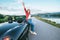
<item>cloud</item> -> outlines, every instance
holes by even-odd
[[[7,14],[11,15],[15,14],[16,15],[22,15],[23,14],[24,15],[25,14],[21,3],[21,0],[15,0],[12,2],[7,3],[9,4],[5,3],[1,3],[0,8],[0,13],[7,15]],[[25,5],[27,8],[28,10],[30,7],[31,11],[32,14],[37,13],[42,13],[51,12],[60,11],[60,5],[59,7],[57,6],[49,6],[41,5],[37,3],[33,4],[35,3],[26,3]],[[28,0],[26,0],[26,1],[27,1]]]

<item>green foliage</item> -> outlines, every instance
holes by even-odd
[[[2,19],[0,19],[0,23],[3,23],[5,21]]]
[[[8,16],[5,16],[4,21],[7,22],[8,20]]]
[[[10,15],[3,16],[5,15],[0,14],[0,23],[6,22],[10,21],[8,19]],[[13,18],[11,19],[17,21],[17,19],[18,19],[22,20],[19,18],[23,18],[23,20],[26,18],[24,14],[23,16],[10,16]]]
[[[3,19],[4,17],[4,15],[0,14],[0,19]]]

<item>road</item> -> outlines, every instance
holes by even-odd
[[[32,19],[35,26],[35,31],[37,34],[38,35],[33,35],[29,33],[29,40],[60,40],[60,28],[57,28],[49,24],[39,20],[33,17]]]

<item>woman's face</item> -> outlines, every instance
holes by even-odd
[[[27,13],[30,13],[30,9],[26,10],[29,12]]]

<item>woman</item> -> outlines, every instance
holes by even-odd
[[[31,30],[30,31],[31,33],[36,35],[36,32],[34,32],[34,24],[32,22],[30,11],[30,9],[25,10],[27,9],[26,8],[23,2],[22,2],[24,9],[26,16],[26,20],[31,26]]]

